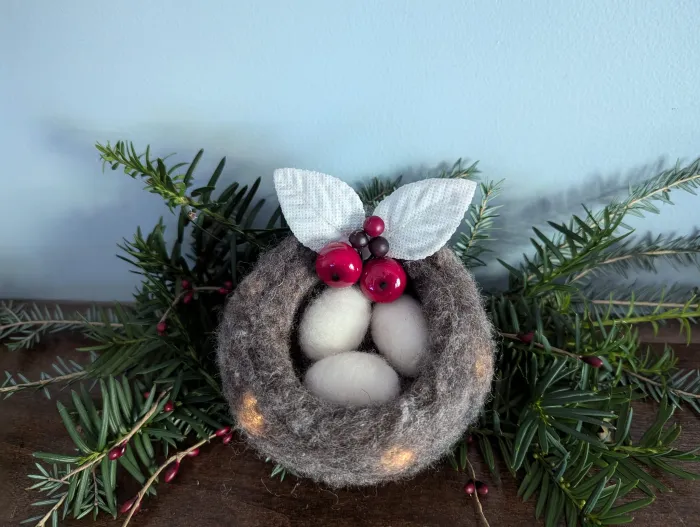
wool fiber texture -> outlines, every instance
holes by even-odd
[[[490,389],[495,351],[491,326],[473,277],[446,247],[424,260],[403,262],[413,292],[423,306],[429,332],[428,351],[416,378],[406,381],[402,392],[396,399],[380,405],[347,408],[319,399],[304,387],[292,357],[300,312],[319,289],[320,281],[314,271],[315,253],[304,247],[293,237],[289,237],[261,257],[257,265],[229,297],[218,332],[218,360],[225,395],[245,438],[255,449],[298,474],[334,487],[373,485],[412,476],[439,460],[462,435],[469,424],[475,421]]]

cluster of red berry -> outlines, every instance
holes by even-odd
[[[389,251],[389,242],[382,236],[385,226],[384,221],[379,216],[371,216],[364,221],[363,230],[353,232],[349,237],[349,243],[340,241],[328,243],[319,253],[316,262],[316,271],[320,279],[329,286],[339,288],[351,286],[359,281],[361,289],[370,300],[383,303],[392,302],[400,297],[406,286],[406,275],[401,263],[386,256]],[[361,253],[367,247],[372,257],[363,264]]]

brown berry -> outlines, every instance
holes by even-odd
[[[362,231],[355,231],[349,235],[349,241],[353,248],[360,250],[368,245],[369,241],[369,237]]]
[[[389,251],[389,244],[385,237],[377,236],[370,241],[368,246],[371,253],[374,257],[380,258],[385,256]]]

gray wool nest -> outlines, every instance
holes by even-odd
[[[429,331],[429,351],[418,378],[405,381],[402,392],[396,399],[381,405],[362,407],[340,407],[316,397],[303,386],[294,353],[299,315],[322,284],[314,272],[315,253],[290,237],[262,256],[256,266],[229,297],[218,333],[218,360],[225,394],[238,424],[248,442],[263,455],[270,457],[295,473],[335,487],[378,484],[414,475],[442,457],[477,417],[490,389],[495,351],[491,326],[474,279],[449,249],[444,248],[425,260],[404,262],[410,286],[423,307]]]

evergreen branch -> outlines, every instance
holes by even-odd
[[[368,183],[359,185],[357,193],[364,205],[368,208],[372,210],[378,205],[381,200],[395,191],[401,184],[403,176],[399,176],[393,179],[378,177],[374,177]]]
[[[628,369],[624,369],[626,374],[640,380],[645,383],[661,388],[668,389],[669,392],[675,395],[680,397],[684,397],[694,399],[700,399],[700,394],[685,391],[673,388],[669,388],[664,384],[641,375],[635,372]]]
[[[10,393],[21,390],[31,388],[42,388],[48,385],[60,382],[73,381],[80,379],[86,376],[88,372],[82,371],[76,372],[56,377],[44,379],[38,381],[30,382],[8,386],[0,387],[0,394],[6,393]]]
[[[700,304],[671,303],[665,302],[651,302],[643,301],[621,300],[598,300],[594,299],[589,302],[596,305],[611,305],[629,307],[639,306],[640,307],[667,308],[681,308],[700,309]]]
[[[201,286],[203,287],[194,287],[190,290],[184,290],[179,293],[173,300],[170,305],[164,313],[159,319],[159,323],[165,322],[172,311],[185,297],[193,292],[220,292],[222,287]]]
[[[130,508],[127,516],[122,525],[122,527],[127,527],[133,515],[139,510],[141,502],[143,498],[153,484],[157,479],[161,472],[174,462],[178,463],[191,452],[199,448],[218,436],[214,433],[196,443],[187,449],[180,451],[166,459],[166,461],[157,468],[139,491],[133,504]]]
[[[58,510],[68,496],[68,491],[61,496],[61,497],[56,503],[38,522],[34,527],[44,527],[51,517],[56,514]]]
[[[485,266],[487,264],[478,257],[489,250],[479,243],[491,239],[487,232],[493,228],[494,219],[500,216],[495,212],[502,206],[490,206],[490,202],[500,194],[503,181],[498,182],[488,182],[480,184],[481,198],[479,205],[474,204],[470,205],[465,220],[467,232],[461,234],[454,247],[456,253],[462,260],[467,267]]]
[[[69,329],[72,329],[83,326],[99,326],[97,327],[106,326],[121,328],[125,325],[121,323],[106,323],[98,321],[72,320],[51,320],[47,321],[41,320],[28,320],[4,325],[0,326],[0,331],[17,327],[51,325],[68,326],[61,328],[61,331]]]

